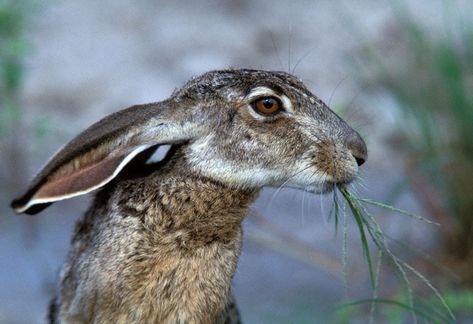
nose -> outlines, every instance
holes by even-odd
[[[359,167],[360,166],[367,161],[367,149],[366,145],[364,141],[359,134],[355,131],[353,131],[349,136],[346,143],[356,161]]]

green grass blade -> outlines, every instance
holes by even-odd
[[[438,223],[427,219],[419,215],[400,209],[396,207],[392,206],[379,202],[370,199],[357,197],[352,197],[355,199],[361,202],[362,202],[382,208],[392,211],[396,212],[403,215],[409,216],[427,223],[433,225],[440,226],[442,225]]]
[[[375,275],[375,287],[373,290],[373,295],[372,299],[374,300],[378,298],[379,279],[382,261],[382,258],[383,254],[382,250],[379,250],[378,253],[376,270]],[[374,316],[376,309],[376,303],[372,302],[370,307],[370,311],[369,324],[373,324],[374,322]]]
[[[363,251],[367,261],[370,279],[373,290],[375,286],[374,274],[373,272],[372,261],[368,244],[364,228],[364,218],[359,209],[355,204],[355,200],[352,197],[348,190],[344,187],[340,187],[340,191],[344,197],[348,204],[358,226],[361,238]]]
[[[391,260],[395,266],[401,277],[406,286],[407,296],[409,303],[412,308],[414,307],[413,291],[408,277],[401,260],[392,252],[386,242],[384,233],[374,217],[369,213],[365,206],[357,206],[361,209],[360,214],[364,213],[374,226],[373,228],[367,224],[367,228],[373,241],[375,242],[379,249],[383,251]],[[417,323],[416,313],[412,312],[413,320],[414,323]]]
[[[348,265],[347,240],[347,217],[346,202],[343,206],[343,215],[342,236],[342,261],[341,259],[342,266],[343,282],[345,299],[348,299],[348,271],[347,273]]]
[[[336,190],[334,190],[333,193],[334,215],[335,213],[335,234],[336,236],[338,232],[339,216],[339,204],[336,192]]]
[[[455,318],[450,308],[440,293],[430,282],[426,277],[404,261],[398,258],[391,250],[386,240],[386,236],[376,220],[367,209],[367,205],[373,205],[416,218],[434,224],[435,223],[425,219],[420,216],[392,206],[383,203],[379,203],[370,199],[361,198],[350,192],[346,186],[340,186],[339,189],[346,201],[353,215],[359,230],[364,254],[367,260],[373,293],[373,297],[370,301],[379,301],[378,294],[379,274],[380,268],[381,256],[378,256],[378,261],[376,269],[376,276],[373,272],[372,261],[368,244],[367,233],[379,250],[380,255],[386,255],[396,268],[398,273],[406,288],[407,305],[396,301],[388,301],[403,306],[412,313],[413,322],[417,324],[417,315],[422,316],[425,320],[425,314],[429,314],[430,318],[435,322],[454,322]],[[441,314],[438,310],[432,311],[422,311],[422,306],[417,303],[414,306],[414,293],[407,273],[407,269],[411,272],[426,285],[430,288],[435,295],[440,301],[447,313]],[[372,302],[370,313],[370,322],[374,321],[374,305]]]
[[[455,321],[456,319],[453,313],[445,300],[440,293],[430,282],[427,278],[418,271],[408,264],[404,262],[403,261],[404,266],[411,271],[419,278],[422,279],[420,280],[431,289],[440,301],[444,307],[447,311],[450,317]]]

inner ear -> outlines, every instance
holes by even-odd
[[[70,198],[90,192],[103,186],[110,181],[136,156],[150,147],[150,145],[142,145],[135,147],[129,147],[119,148],[104,156],[98,157],[93,155],[88,156],[89,161],[85,163],[82,161],[73,161],[47,178],[45,182],[27,192],[24,196],[16,200],[12,203],[12,207],[18,212],[25,212],[31,214],[38,212],[47,207],[49,203]],[[37,208],[30,208],[36,205],[42,205],[37,211]]]
[[[77,169],[72,172],[62,175],[48,181],[35,195],[37,200],[46,199],[55,199],[60,200],[89,192],[103,186],[115,177],[123,168],[127,164],[139,153],[145,150],[147,147],[143,145],[132,150],[124,149],[119,149],[113,152],[101,159],[89,165]]]

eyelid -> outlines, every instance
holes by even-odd
[[[273,90],[271,88],[260,86],[261,87],[257,87],[253,88],[247,96],[247,100],[250,102],[254,101],[255,99],[264,97],[273,96],[279,98],[279,94],[277,93]]]

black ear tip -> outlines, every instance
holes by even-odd
[[[22,200],[21,198],[19,199],[15,199],[10,203],[10,207],[15,210],[15,211],[19,209],[22,204]]]
[[[40,212],[52,204],[53,203],[46,203],[34,205],[25,210],[21,211],[20,211],[24,205],[25,206],[26,202],[24,198],[22,197],[23,198],[16,199],[12,201],[10,205],[12,209],[13,209],[18,213],[24,213],[30,215],[34,215]]]
[[[53,203],[42,203],[44,204],[39,204],[31,206],[31,207],[23,212],[29,215],[34,215],[39,213],[51,205]]]

